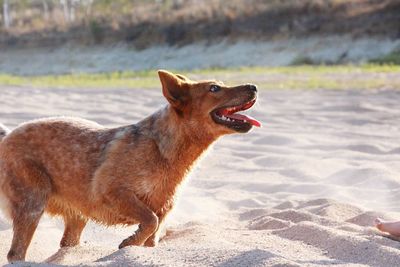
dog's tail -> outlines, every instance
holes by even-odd
[[[0,143],[4,137],[10,132],[10,130],[2,124],[0,122]]]
[[[2,213],[6,216],[3,218],[8,219],[10,219],[11,218],[9,206],[9,201],[7,197],[4,194],[2,190],[2,186],[3,182],[0,178],[0,214]],[[9,129],[2,124],[0,122],[0,143],[6,135],[10,132]],[[1,219],[1,215],[0,218],[0,224],[2,223]],[[1,174],[0,177],[1,179]]]

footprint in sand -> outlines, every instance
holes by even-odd
[[[371,154],[376,155],[380,155],[387,154],[387,152],[383,151],[376,146],[370,145],[366,145],[366,144],[364,145],[350,145],[345,148],[348,150],[349,150],[357,152]]]
[[[276,167],[289,166],[295,162],[287,157],[275,156],[265,156],[260,158],[254,159],[254,163],[262,167]]]
[[[269,216],[262,216],[250,222],[248,229],[253,230],[273,230],[286,228],[292,226],[291,222],[274,218]]]
[[[400,183],[397,178],[397,174],[386,169],[382,168],[347,168],[336,172],[326,178],[325,180],[327,183],[343,185],[348,186],[356,186],[359,188],[372,188],[377,189],[398,188],[400,187]],[[379,183],[375,182],[379,179]]]
[[[271,135],[257,139],[253,141],[253,144],[258,145],[265,145],[282,146],[291,144],[295,143],[295,141],[294,139],[282,136],[272,135]]]

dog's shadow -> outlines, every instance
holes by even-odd
[[[74,247],[67,247],[61,248],[55,253],[42,262],[42,264],[49,264],[52,266],[65,266],[67,262],[71,263],[72,260],[72,265],[79,264],[79,259],[81,256],[85,258],[86,261],[97,261],[98,255],[107,255],[111,255],[120,250],[102,251],[98,250],[96,255],[91,253],[87,250],[96,250],[96,248],[91,247],[90,249],[85,247],[79,246]]]
[[[63,247],[65,248],[60,248],[59,250],[44,261],[44,263],[54,264],[58,264],[64,260],[67,255],[75,249],[70,247]]]
[[[49,266],[53,267],[58,266],[67,266],[60,263],[61,262],[65,259],[66,255],[70,253],[69,252],[73,250],[73,248],[60,248],[58,251],[48,258],[42,262],[31,262],[19,261],[11,263],[4,265],[4,267],[15,267],[22,266],[20,267],[30,266],[34,267],[35,266],[39,267],[42,266]]]
[[[69,247],[61,248],[55,253],[42,262],[40,266],[44,265],[45,266],[49,265],[52,266],[58,266],[81,265],[84,263],[78,262],[84,258],[85,262],[101,262],[111,260],[122,257],[123,259],[125,251],[130,249],[129,248],[104,250],[94,247],[87,248],[89,247],[76,246],[78,247]],[[92,252],[95,251],[95,253]]]
[[[45,265],[56,266],[65,266],[71,264],[66,264],[66,262],[75,262],[71,265],[78,265],[83,264],[77,262],[79,255],[83,255],[90,256],[87,258],[84,256],[86,261],[99,263],[111,261],[116,261],[122,264],[124,261],[123,259],[129,255],[129,254],[134,253],[131,249],[136,247],[129,247],[121,249],[111,249],[105,249],[100,247],[92,246],[88,247],[84,245],[85,246],[67,247],[61,248],[56,252],[41,263],[39,266]],[[168,242],[168,240],[179,238],[181,238],[187,234],[187,231],[171,230],[165,231],[162,237],[160,243]],[[144,266],[139,262],[135,262],[135,266]],[[136,260],[129,259],[130,263],[131,262]],[[96,254],[93,254],[93,251],[96,251]]]

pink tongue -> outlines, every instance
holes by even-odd
[[[261,127],[261,123],[255,119],[245,115],[234,113],[236,114],[229,114],[225,115],[226,117],[238,120],[246,121],[253,125],[253,126],[260,127]]]

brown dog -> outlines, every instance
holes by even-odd
[[[0,132],[0,203],[13,222],[14,237],[7,259],[11,262],[24,259],[33,234],[43,213],[62,216],[65,223],[65,231],[60,243],[61,247],[78,245],[82,231],[89,219],[108,225],[124,224],[128,225],[139,224],[138,230],[120,244],[119,248],[132,245],[155,246],[159,239],[158,235],[161,224],[174,205],[175,192],[199,156],[221,135],[238,132],[248,132],[253,125],[260,126],[257,121],[247,116],[233,113],[242,110],[248,109],[256,102],[257,88],[253,85],[243,85],[235,87],[227,87],[220,82],[212,81],[194,82],[181,75],[175,75],[166,71],[159,71],[163,92],[169,103],[166,107],[136,124],[110,129],[86,120],[71,118],[48,118],[25,123],[8,134],[6,129]]]

